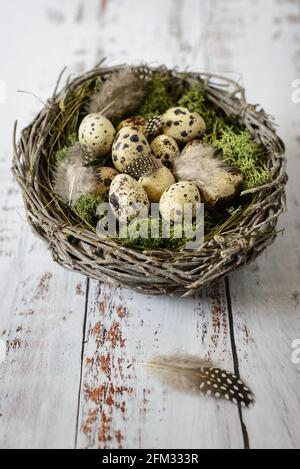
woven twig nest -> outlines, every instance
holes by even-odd
[[[14,134],[14,147],[13,172],[22,190],[28,221],[36,234],[48,244],[56,262],[73,271],[79,272],[89,277],[117,286],[124,286],[145,294],[167,294],[178,293],[184,296],[191,295],[244,264],[254,260],[276,238],[276,226],[279,215],[286,209],[285,193],[286,175],[286,161],[284,155],[284,145],[276,134],[273,121],[259,106],[247,104],[243,88],[232,80],[215,74],[199,73],[182,73],[173,70],[168,72],[176,79],[184,76],[198,81],[207,97],[227,114],[237,116],[250,132],[255,141],[263,145],[266,153],[266,165],[271,175],[271,179],[266,185],[243,192],[242,196],[250,199],[235,223],[225,224],[217,235],[209,236],[202,247],[193,251],[182,248],[172,252],[164,250],[145,250],[125,246],[112,239],[101,237],[93,230],[77,222],[70,209],[62,204],[54,195],[51,185],[53,166],[53,155],[59,138],[58,129],[64,107],[72,105],[76,109],[86,110],[88,92],[101,80],[105,80],[110,74],[118,71],[120,67],[99,67],[67,83],[61,91],[56,87],[53,95],[31,124],[21,132],[20,142],[16,143],[16,127]],[[143,71],[151,74],[151,70],[144,66]]]

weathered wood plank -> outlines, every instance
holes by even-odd
[[[49,254],[39,241],[32,238],[27,227],[23,227],[19,241],[18,254],[12,258],[9,269],[1,270],[3,277],[0,288],[1,296],[0,339],[6,343],[6,359],[0,366],[0,381],[1,385],[0,404],[0,448],[51,448],[60,447],[73,448],[75,439],[78,396],[80,377],[81,348],[85,302],[85,280],[77,275],[66,276],[64,271],[49,260]]]
[[[299,258],[299,166],[297,161],[299,156],[299,106],[291,101],[291,82],[299,76],[299,24],[300,1],[285,1],[247,2],[247,15],[243,11],[244,1],[236,1],[236,8],[230,8],[224,16],[224,1],[214,5],[222,15],[224,27],[217,20],[218,12],[214,16],[213,30],[220,35],[220,39],[215,41],[213,47],[214,53],[210,61],[210,68],[241,71],[250,102],[260,102],[276,119],[280,125],[279,131],[287,145],[290,179],[288,190],[289,196],[289,213],[280,221],[280,227],[286,227],[286,232],[256,263],[231,276],[230,280],[235,334],[240,369],[244,377],[252,383],[257,396],[257,404],[251,412],[244,413],[251,447],[256,448],[300,448],[300,426],[297,417],[300,410],[299,388],[300,382],[300,366],[292,363],[292,342],[300,337],[300,311],[298,299],[300,277]],[[222,33],[223,28],[228,28],[229,18],[234,32],[231,36]],[[230,52],[224,55],[224,62],[220,64],[219,57],[225,49]],[[240,27],[238,41],[233,42],[234,33]]]
[[[54,264],[45,245],[32,235],[26,222],[20,193],[10,173],[11,149],[11,138],[14,119],[20,118],[21,128],[42,105],[33,97],[15,92],[18,88],[34,92],[44,101],[51,94],[56,77],[65,59],[64,54],[68,52],[64,47],[52,47],[56,39],[62,44],[65,33],[62,24],[63,14],[58,14],[61,2],[52,2],[55,21],[51,21],[47,12],[48,3],[31,0],[26,3],[18,1],[11,2],[4,7],[5,14],[1,15],[0,42],[6,45],[9,36],[10,48],[1,47],[1,59],[2,63],[0,79],[6,82],[7,95],[5,103],[0,103],[1,123],[0,162],[0,293],[1,297],[0,340],[6,351],[5,361],[0,363],[0,448],[52,448],[57,447],[74,448],[75,441],[85,305],[86,280],[78,275],[69,274]],[[72,2],[68,2],[69,14]],[[62,32],[56,35],[57,27]]]
[[[81,398],[79,417],[78,448],[207,448],[211,447],[242,448],[243,442],[237,409],[231,404],[179,393],[165,388],[160,384],[148,377],[141,366],[127,368],[134,363],[144,362],[154,354],[167,354],[179,350],[213,360],[221,366],[233,370],[231,343],[227,312],[226,296],[222,283],[216,285],[198,299],[158,298],[145,297],[125,290],[114,289],[91,282],[88,307],[86,341],[84,353]]]

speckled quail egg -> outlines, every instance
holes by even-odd
[[[161,215],[165,221],[171,221],[178,222],[182,221],[184,213],[185,204],[192,204],[192,212],[193,216],[196,216],[197,208],[196,204],[201,202],[200,192],[195,184],[187,181],[181,181],[170,186],[163,194],[160,200],[159,208]]]
[[[154,156],[162,162],[162,164],[168,168],[172,168],[175,159],[179,156],[180,152],[178,145],[175,139],[166,135],[159,135],[152,141],[150,146]]]
[[[198,113],[189,111],[188,108],[182,107],[176,107],[168,109],[162,116],[163,126],[163,133],[168,136],[173,137],[176,141],[180,143],[184,143],[188,142],[193,139],[200,137],[204,133],[206,129],[206,125],[204,120]]]
[[[132,177],[126,174],[118,174],[111,183],[109,194],[109,202],[113,212],[120,222],[125,223],[134,219],[139,216],[147,216],[150,206],[148,197],[143,187]]]
[[[111,167],[106,167],[104,166],[97,169],[97,194],[102,195],[108,194],[110,187],[111,184],[114,178],[119,174],[118,171]]]
[[[121,172],[124,172],[127,166],[131,164],[135,159],[144,155],[147,156],[150,154],[151,150],[146,138],[143,133],[139,131],[136,127],[124,126],[118,133],[113,143],[112,152],[112,157],[113,163],[116,169]]]
[[[230,167],[220,168],[215,174],[211,176],[211,180],[210,184],[205,185],[201,190],[202,197],[205,204],[208,209],[220,208],[224,208],[232,204],[236,197],[240,194],[242,187],[244,177],[242,172],[238,168]]]
[[[147,122],[147,118],[138,115],[136,116],[130,117],[120,122],[117,128],[117,132],[119,132],[120,129],[124,127],[134,127],[138,129],[139,131],[143,132],[145,127],[145,125]]]
[[[82,121],[80,125],[78,135],[80,143],[86,144],[93,152],[97,156],[105,156],[110,152],[115,135],[115,131],[114,127],[110,121],[105,117],[100,114],[94,113],[87,115]]]
[[[176,182],[174,177],[170,170],[164,166],[158,168],[154,173],[148,176],[141,177],[138,182],[142,185],[146,192],[150,201],[154,203],[158,203],[164,191]]]

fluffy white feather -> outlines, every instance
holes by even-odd
[[[194,356],[183,354],[175,354],[170,356],[160,356],[152,358],[150,361],[143,364],[149,371],[165,385],[172,387],[180,391],[197,393],[232,401],[235,404],[239,404],[244,407],[250,407],[255,401],[254,395],[246,385],[236,376],[230,372],[211,366],[206,360],[202,360]]]
[[[85,166],[94,160],[94,156],[85,145],[77,144],[69,149],[64,160],[57,167],[54,174],[54,189],[57,195],[62,199],[64,203],[74,206],[81,195],[89,194],[95,192],[97,182],[95,168],[93,167]]]
[[[215,157],[215,150],[211,146],[199,143],[198,145],[192,146],[186,151],[184,150],[174,163],[174,172],[177,180],[181,180],[193,182],[201,189],[214,184],[216,172],[225,167],[220,160]]]

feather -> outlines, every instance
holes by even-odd
[[[152,154],[146,155],[146,154],[139,157],[135,158],[131,164],[127,165],[125,169],[124,168],[124,173],[126,173],[133,177],[133,178],[138,179],[141,177],[148,176],[154,173],[157,169],[161,167],[161,161],[156,159]]]
[[[126,67],[110,75],[102,85],[100,91],[92,95],[89,104],[89,113],[101,113],[108,118],[117,117],[121,117],[126,114],[128,114],[135,109],[142,99],[144,94],[144,89],[143,82],[135,72],[130,67]]]
[[[71,164],[78,167],[87,165],[93,163],[95,159],[95,154],[91,151],[87,145],[79,143],[75,143],[75,144],[69,147],[66,153],[65,157],[63,161],[68,164]]]
[[[222,161],[216,157],[214,148],[208,145],[198,141],[194,141],[189,144],[182,152],[180,156],[174,161],[174,174],[178,181],[188,181],[192,182],[199,188],[202,198],[205,203],[207,208],[211,209],[216,208],[223,208],[231,205],[235,198],[240,194],[242,187],[244,177],[242,172],[238,169],[233,167],[225,166]]]
[[[225,168],[221,161],[215,157],[215,151],[213,147],[202,143],[198,143],[194,145],[190,144],[187,149],[184,149],[180,156],[174,161],[174,172],[177,180],[181,180],[194,182],[200,189],[203,189],[214,184],[216,173],[221,169]]]
[[[197,357],[184,354],[175,354],[170,356],[158,356],[143,364],[163,384],[183,392],[190,392],[227,400],[242,407],[251,407],[255,401],[255,397],[249,388],[236,376],[230,372],[212,366],[206,361],[202,360]]]
[[[89,194],[95,192],[97,183],[96,175],[96,171],[94,167],[86,165],[91,163],[95,158],[94,154],[89,150],[87,146],[78,143],[68,149],[66,156],[62,162],[57,167],[54,174],[54,189],[57,195],[62,199],[64,203],[74,206],[81,195]]]

